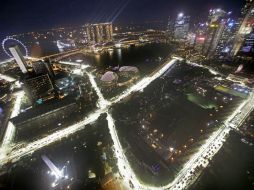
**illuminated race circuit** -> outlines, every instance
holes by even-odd
[[[244,101],[239,105],[235,112],[233,112],[219,129],[213,133],[183,167],[181,171],[176,175],[174,180],[167,185],[159,187],[152,186],[141,181],[139,179],[134,172],[126,156],[119,139],[114,121],[114,120],[108,110],[113,105],[120,102],[126,98],[132,95],[133,92],[142,91],[154,81],[161,76],[173,66],[174,66],[177,61],[182,59],[174,58],[174,59],[164,64],[160,69],[148,76],[142,79],[137,83],[126,90],[118,96],[117,96],[110,101],[105,100],[101,92],[94,79],[95,76],[91,73],[85,71],[84,73],[88,76],[93,89],[95,90],[99,98],[98,103],[98,108],[95,112],[90,114],[82,121],[62,130],[56,132],[41,139],[28,144],[24,147],[13,151],[11,153],[0,158],[0,163],[3,165],[9,162],[15,162],[25,156],[31,155],[35,151],[61,140],[85,128],[85,126],[94,122],[99,118],[102,113],[107,113],[107,121],[109,130],[113,143],[115,157],[117,158],[117,165],[119,172],[128,187],[130,183],[135,189],[153,190],[172,189],[176,190],[185,189],[195,181],[198,176],[193,174],[196,168],[200,167],[205,168],[213,157],[220,149],[225,141],[231,128],[238,128],[253,109],[254,103],[254,97],[253,93]]]
[[[54,133],[43,138],[30,143],[21,148],[14,150],[8,154],[1,150],[0,164],[3,165],[9,162],[16,162],[21,158],[25,156],[30,155],[35,151],[40,149],[53,143],[69,136],[85,128],[85,126],[94,122],[98,119],[101,114],[106,113],[109,108],[113,105],[119,102],[133,93],[133,92],[142,90],[150,84],[154,80],[162,75],[164,73],[161,71],[165,71],[176,63],[179,59],[174,59],[164,64],[160,70],[159,76],[157,72],[152,74],[152,76],[141,79],[136,85],[129,88],[113,101],[109,102],[102,96],[92,74],[87,73],[89,78],[90,83],[95,90],[99,97],[98,107],[99,107],[96,111],[88,115],[84,120],[70,126],[64,129],[57,131]],[[10,132],[11,136],[14,134]]]

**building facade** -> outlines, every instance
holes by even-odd
[[[244,42],[246,37],[250,35],[253,31],[254,23],[254,1],[252,0],[246,0],[246,3],[242,10],[242,18],[243,20],[239,29],[237,33],[233,48],[232,52],[231,53],[232,55],[236,55],[240,50],[243,45]]]
[[[23,74],[24,72],[24,74],[28,73],[28,67],[26,62],[18,46],[12,46],[14,47],[10,47],[9,49],[15,60],[19,66]]]
[[[186,16],[182,13],[179,13],[175,21],[174,28],[174,38],[177,40],[186,40],[188,35],[190,23],[190,16]]]
[[[109,42],[113,41],[113,28],[112,23],[101,23],[97,24],[87,24],[85,25],[85,29],[87,37],[87,42],[91,44],[102,43]]]
[[[33,103],[33,104],[40,100],[44,101],[51,98],[55,97],[55,89],[53,83],[48,74],[41,74],[43,75],[38,75],[30,78],[24,79],[24,89],[31,103]]]

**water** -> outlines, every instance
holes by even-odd
[[[41,150],[34,154],[31,161],[30,158],[25,159],[13,168],[10,173],[6,178],[2,178],[0,184],[0,189],[6,189],[10,190],[17,189],[48,189],[52,180],[46,175],[47,167],[40,158],[41,154],[46,154],[53,160],[56,165],[60,167],[69,159],[73,165],[71,171],[79,185],[87,181],[87,171],[92,168],[99,177],[103,177],[101,154],[100,148],[97,147],[97,142],[101,141],[104,147],[109,147],[111,143],[105,120],[101,120],[96,128],[92,126],[69,139],[65,143],[61,142]],[[205,170],[202,176],[193,186],[191,190],[249,190],[254,189],[254,149],[245,144],[240,141],[240,137],[233,132],[230,137],[223,147],[221,151],[216,155],[209,168]],[[111,67],[127,65],[137,66],[140,70],[140,74],[145,74],[151,71],[161,63],[160,60],[167,57],[172,50],[172,46],[164,44],[149,44],[142,46],[134,46],[124,49],[116,49],[112,52],[105,53],[100,56],[94,56],[86,57],[79,55],[72,57],[75,59],[82,58],[89,64],[94,65],[103,70]],[[41,44],[28,44],[30,55],[39,57],[40,56],[57,53],[58,51],[55,42],[46,40],[39,43]],[[2,59],[7,58],[1,50],[0,57]]]
[[[160,64],[162,59],[168,57],[172,51],[172,45],[167,44],[163,44],[154,43],[150,44],[135,46],[129,46],[128,48],[116,49],[100,54],[102,55],[89,56],[85,56],[81,54],[79,54],[70,58],[67,58],[67,60],[71,59],[73,61],[80,59],[85,60],[86,64],[88,64],[92,66],[96,66],[97,70],[98,69],[104,70],[110,67],[125,66],[136,66],[141,72],[139,73],[147,72],[155,68]]]
[[[27,49],[28,51],[28,56],[35,57],[40,57],[52,54],[59,53],[56,43],[53,38],[49,39],[41,39],[37,41],[36,41],[31,37],[27,36],[25,37],[20,37],[19,39]],[[19,45],[21,51],[25,56],[25,50],[23,46],[15,41],[10,40],[5,43],[5,48],[9,53],[8,48],[9,47],[13,45]],[[4,51],[1,46],[0,51],[0,60],[4,60],[10,58]]]
[[[102,179],[104,176],[104,170],[103,163],[101,158],[102,152],[107,152],[108,160],[112,159],[110,162],[114,161],[111,149],[112,142],[108,132],[107,125],[105,118],[103,118],[91,126],[87,126],[86,129],[71,137],[34,153],[32,157],[25,158],[11,167],[8,174],[0,178],[0,189],[2,190],[6,189],[10,190],[21,189],[31,190],[40,189],[50,189],[50,186],[53,181],[52,177],[47,174],[48,168],[42,160],[40,155],[47,155],[57,167],[61,168],[69,160],[71,164],[69,171],[70,176],[73,176],[75,180],[75,185],[83,187],[78,189],[86,189],[84,185],[88,182],[87,178],[88,170],[93,170],[96,174],[98,179]],[[163,44],[151,44],[143,46],[126,48],[127,49],[115,49],[114,52],[102,54],[99,59],[96,57],[82,57],[91,64],[95,65],[102,69],[110,66],[125,65],[135,65],[145,71],[156,67],[159,63],[158,58],[167,56],[171,50],[171,46]],[[55,53],[50,50],[55,47],[50,43],[45,43],[45,46],[40,46],[42,52],[49,52],[49,54]],[[98,142],[102,142],[102,146],[98,146]]]

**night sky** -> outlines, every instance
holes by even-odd
[[[238,14],[245,0],[2,0],[0,8],[0,18],[1,22],[0,29],[0,36],[8,35],[28,31],[34,31],[42,29],[48,29],[53,27],[66,26],[77,26],[89,22],[98,22],[113,21],[116,23],[126,24],[132,22],[138,23],[151,20],[166,19],[170,15],[178,14],[177,12],[182,11],[191,15],[199,15],[203,12],[205,12],[214,7],[219,7],[228,10],[232,10]]]

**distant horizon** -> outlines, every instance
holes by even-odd
[[[182,11],[191,16],[196,17],[203,14],[211,8],[217,8],[217,7],[232,11],[238,14],[239,6],[243,6],[245,0],[239,1],[224,0],[226,1],[214,0],[211,2],[205,2],[202,0],[184,0],[180,2],[175,2],[171,0],[157,0],[156,2],[152,0],[141,0],[137,1],[129,0],[108,0],[106,3],[102,0],[93,0],[95,1],[83,0],[65,1],[56,0],[48,2],[42,0],[32,1],[26,0],[22,1],[14,0],[12,1],[2,2],[2,5],[0,9],[0,16],[2,19],[2,25],[0,26],[1,34],[1,38],[8,35],[12,35],[31,31],[46,30],[52,28],[62,27],[77,26],[83,23],[91,23],[111,21],[117,24],[138,23],[155,20],[166,20],[171,15],[176,15],[177,13]]]

